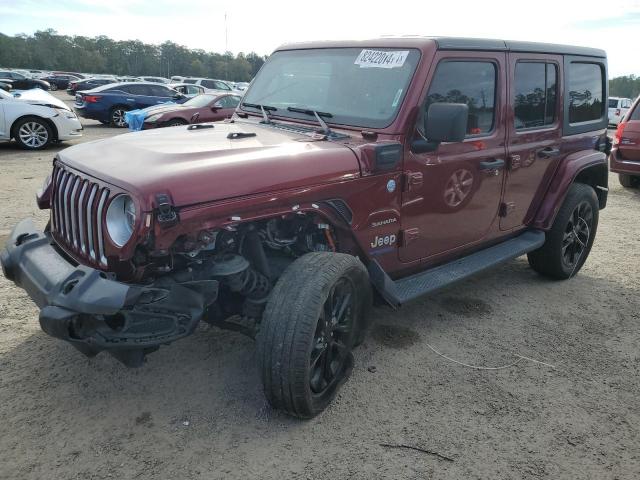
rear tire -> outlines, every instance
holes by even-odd
[[[272,292],[264,313],[258,336],[258,363],[266,398],[273,407],[300,418],[312,418],[324,410],[336,395],[340,387],[349,376],[353,365],[352,349],[363,333],[372,297],[370,283],[366,269],[358,259],[350,255],[335,253],[318,252],[305,255],[292,263],[281,276]]]
[[[640,177],[638,176],[631,175],[627,174],[619,174],[619,181],[622,186],[626,188],[637,188],[640,184]]]
[[[125,113],[130,109],[123,106],[116,106],[111,109],[110,116],[110,123],[113,127],[120,128],[126,128],[128,125],[125,120]]]
[[[570,187],[564,202],[559,210],[551,229],[547,234],[545,243],[542,247],[528,254],[528,260],[531,267],[540,274],[556,279],[567,279],[573,276],[581,269],[589,254],[597,231],[599,208],[597,196],[593,188],[585,184],[574,183]]]
[[[58,89],[57,85],[53,83],[51,84],[50,85],[50,90],[53,91],[57,91]]]

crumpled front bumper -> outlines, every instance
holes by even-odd
[[[39,321],[43,330],[50,335],[68,341],[86,355],[93,356],[104,349],[128,366],[140,366],[146,354],[165,344],[191,334],[205,313],[207,306],[217,298],[218,283],[214,280],[184,285],[168,279],[153,285],[136,285],[116,281],[106,273],[83,265],[74,265],[59,251],[48,234],[38,231],[30,219],[25,219],[15,227],[0,257],[4,275],[26,291],[40,309]]]

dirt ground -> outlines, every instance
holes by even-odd
[[[576,278],[565,282],[548,281],[533,273],[524,257],[397,311],[375,309],[376,326],[356,355],[356,368],[330,409],[312,421],[297,421],[269,408],[263,396],[255,364],[255,345],[242,335],[203,326],[194,335],[152,354],[143,368],[130,371],[106,354],[88,360],[69,345],[45,335],[39,328],[36,308],[22,290],[0,277],[0,479],[316,479],[342,478],[531,479],[640,479],[640,354],[640,191],[623,190],[612,175],[608,207],[601,214],[598,234],[589,261]],[[33,196],[49,172],[54,150],[27,154],[12,144],[0,144],[0,240],[2,244],[16,220],[33,215],[43,227],[47,214],[37,210]],[[86,122],[84,141],[121,133],[93,122]],[[477,370],[461,366],[435,354],[427,345],[456,360],[477,365],[502,366],[521,360],[514,366],[499,370]],[[519,354],[556,367],[520,359]]]

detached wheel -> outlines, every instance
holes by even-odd
[[[626,188],[631,188],[638,187],[640,184],[640,177],[635,176],[627,174],[619,174],[619,181],[622,186]]]
[[[14,136],[16,141],[22,148],[30,150],[38,150],[46,148],[53,140],[53,133],[52,129],[48,123],[40,118],[36,117],[26,117],[18,122],[14,128]]]
[[[111,125],[115,127],[122,128],[127,127],[127,124],[125,120],[125,114],[128,110],[128,108],[118,106],[120,107],[115,107],[111,110],[110,117],[110,121]]]
[[[579,183],[573,183],[570,188],[566,198],[558,213],[551,229],[548,233],[544,245],[539,249],[528,254],[528,260],[531,267],[539,273],[555,279],[567,279],[573,276],[581,269],[589,254],[597,231],[599,208],[597,196],[593,188],[587,185]]]
[[[357,258],[344,254],[320,252],[305,255],[292,263],[280,278],[271,295],[265,310],[258,337],[258,362],[266,397],[273,407],[300,418],[311,418],[323,411],[332,401],[340,387],[349,376],[353,365],[352,349],[366,328],[366,318],[372,298],[370,283],[366,269]]]

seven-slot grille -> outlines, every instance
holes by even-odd
[[[106,206],[109,195],[109,189],[84,178],[56,165],[53,170],[52,179],[51,214],[51,230],[55,239],[76,256],[81,256],[93,263],[103,266],[107,265],[104,246],[104,234],[102,226],[102,221],[106,212]]]

